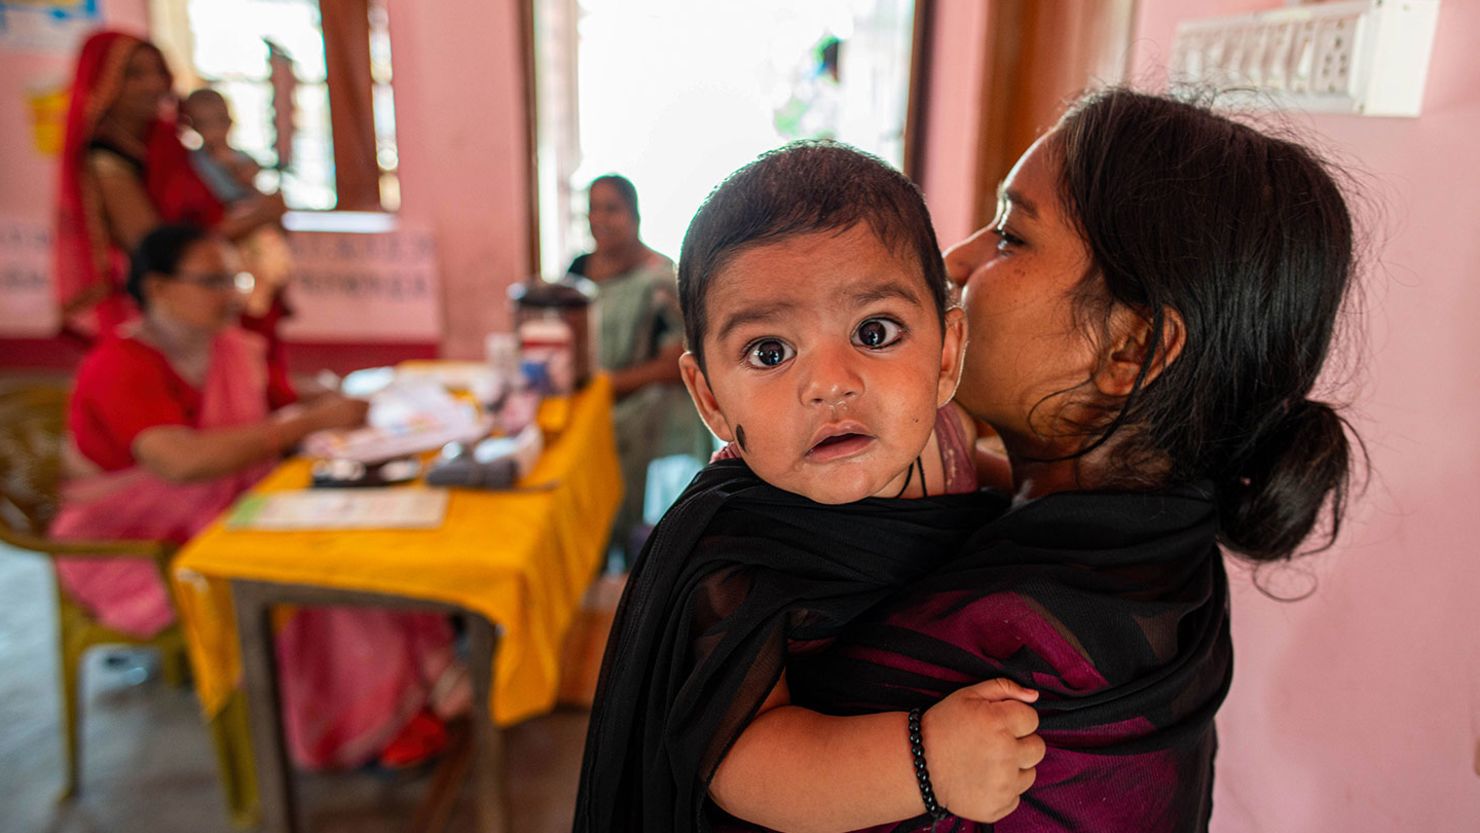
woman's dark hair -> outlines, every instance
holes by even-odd
[[[599,184],[607,184],[613,188],[621,201],[625,204],[632,214],[634,219],[640,221],[637,192],[632,182],[622,175],[616,174],[608,174],[595,178],[588,188],[588,193]]]
[[[1111,88],[1084,96],[1062,117],[1048,147],[1060,163],[1059,198],[1091,251],[1093,264],[1076,302],[1081,313],[1096,299],[1139,312],[1152,327],[1152,345],[1161,345],[1168,311],[1176,311],[1186,330],[1181,354],[1151,383],[1142,383],[1165,357],[1149,350],[1133,389],[1101,422],[1093,448],[1125,426],[1113,449],[1112,482],[1133,486],[1150,471],[1169,482],[1211,480],[1216,487],[1222,543],[1255,562],[1290,559],[1329,509],[1323,550],[1337,537],[1351,483],[1352,454],[1345,422],[1330,405],[1307,398],[1322,371],[1355,269],[1354,224],[1341,189],[1323,161],[1301,144],[1273,137],[1192,103]]]
[[[169,224],[156,227],[143,237],[131,255],[130,269],[126,282],[126,290],[142,311],[148,306],[143,287],[144,279],[150,274],[173,275],[178,271],[179,263],[192,246],[211,237],[211,232],[200,226],[183,224]]]
[[[713,279],[733,257],[753,246],[776,243],[798,235],[826,231],[843,231],[863,221],[893,253],[917,263],[942,323],[947,305],[948,287],[944,265],[929,214],[919,190],[908,178],[877,157],[838,142],[799,141],[766,153],[730,175],[708,195],[692,219],[682,243],[677,277],[688,348],[703,368],[703,338],[708,324],[705,301]]]

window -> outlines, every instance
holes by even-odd
[[[174,42],[171,58],[188,55],[188,73],[178,73],[219,90],[230,104],[235,122],[231,142],[263,165],[259,188],[280,189],[289,208],[300,210],[397,210],[399,201],[390,44],[384,0],[170,0],[176,14],[156,14],[157,26],[180,20],[160,39]]]
[[[750,0],[744,4],[719,0],[535,0],[536,133],[541,267],[547,278],[559,275],[575,254],[590,247],[584,212],[584,187],[595,177],[612,171],[630,177],[639,192],[644,241],[675,259],[690,217],[709,190],[731,171],[769,149],[799,138],[837,138],[902,167],[915,13],[913,0]]]

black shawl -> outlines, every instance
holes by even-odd
[[[575,823],[576,831],[682,831],[707,829],[705,802],[709,782],[720,759],[776,683],[790,652],[823,644],[869,608],[957,554],[969,533],[1002,511],[1006,502],[986,494],[915,500],[869,500],[838,506],[821,505],[763,483],[740,461],[724,461],[703,470],[654,531],[637,562],[615,617],[597,690],[582,769]]]
[[[1019,809],[996,825],[962,825],[962,829],[1009,831],[1081,830],[1162,833],[1205,830],[1211,810],[1214,714],[1226,695],[1232,674],[1226,574],[1216,539],[1216,511],[1210,486],[1200,485],[1150,493],[1062,492],[1019,506],[977,531],[959,556],[862,617],[823,652],[795,657],[787,671],[793,704],[843,715],[928,706],[962,685],[1004,676],[1043,693],[1037,706],[1049,751]]]

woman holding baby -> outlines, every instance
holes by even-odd
[[[812,597],[797,599],[774,618],[786,640],[762,644],[756,656],[786,655],[774,675],[704,708],[744,718],[721,723],[688,769],[670,766],[684,747],[669,743],[663,755],[624,761],[605,746],[615,720],[594,717],[578,827],[625,830],[620,799],[609,824],[589,823],[613,808],[591,806],[606,778],[621,778],[633,803],[669,790],[701,796],[692,828],[1205,831],[1211,811],[1215,715],[1233,674],[1223,553],[1256,563],[1282,561],[1333,541],[1342,519],[1353,461],[1345,424],[1330,406],[1310,398],[1331,346],[1354,270],[1353,221],[1330,167],[1300,144],[1269,136],[1197,105],[1120,90],[1087,95],[1026,153],[1004,182],[994,223],[945,253],[946,272],[965,287],[966,348],[957,403],[1000,435],[1010,465],[1009,504],[980,494],[976,522],[957,547],[865,611],[820,629],[812,612],[836,610]],[[716,673],[704,660],[724,638],[723,616],[699,632],[691,653],[658,675],[678,673],[677,692]],[[867,758],[919,793],[907,822],[893,791],[839,775]],[[674,705],[660,702],[632,709],[639,736],[663,735]],[[617,688],[637,653],[616,633],[602,688]],[[758,556],[747,570],[726,574],[729,589],[779,586]],[[1010,754],[967,761],[958,755],[963,738]],[[1014,725],[1019,711],[990,705],[1032,699],[1034,726]],[[716,491],[744,489],[757,472],[732,474]],[[998,710],[984,722],[961,708],[965,700]],[[651,608],[634,578],[631,618]],[[882,726],[873,748],[849,743]],[[1004,681],[993,695],[982,680]]]

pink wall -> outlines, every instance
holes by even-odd
[[[104,25],[137,33],[145,32],[145,0],[114,0],[101,4],[101,20],[78,20],[55,26],[41,24],[50,34],[20,43],[9,37],[0,40],[0,302],[0,336],[50,336],[56,328],[55,306],[49,280],[51,259],[50,230],[57,177],[57,156],[43,154],[36,145],[31,97],[69,87],[74,73],[74,55],[87,33]],[[15,29],[31,29],[39,13],[9,10]]]
[[[517,0],[440,0],[436,3],[389,3],[403,203],[401,214],[406,223],[431,229],[436,238],[443,296],[444,356],[481,357],[483,334],[509,326],[506,287],[530,274],[527,166],[529,156],[523,116],[521,52],[518,37]]]
[[[1480,563],[1472,523],[1480,487],[1480,441],[1472,427],[1480,407],[1480,329],[1472,322],[1480,307],[1480,168],[1475,163],[1475,138],[1480,132],[1480,56],[1472,44],[1480,29],[1480,3],[1446,0],[1442,7],[1422,116],[1412,120],[1319,115],[1302,122],[1327,139],[1329,149],[1354,162],[1383,208],[1365,291],[1366,314],[1357,324],[1365,343],[1365,361],[1351,409],[1371,453],[1374,477],[1337,550],[1309,560],[1320,587],[1308,601],[1272,602],[1237,577],[1234,604],[1237,669],[1231,697],[1223,710],[1214,829],[1218,833],[1480,829]],[[1141,0],[1136,57],[1140,78],[1150,77],[1168,53],[1176,20],[1280,6],[1280,2]]]
[[[506,286],[528,275],[527,149],[524,128],[517,0],[443,0],[437,3],[391,3],[390,7],[403,207],[400,216],[403,228],[430,232],[435,241],[440,281],[444,356],[481,356],[483,333],[508,326]],[[0,219],[7,229],[19,223],[28,233],[49,227],[56,161],[34,150],[26,94],[30,85],[69,82],[74,50],[62,49],[47,53],[0,51]],[[144,33],[147,20],[145,0],[114,0],[104,4],[109,23]],[[8,265],[26,257],[28,267],[46,268],[50,257],[0,242],[0,256]],[[26,297],[43,315],[50,312],[49,289]],[[44,322],[32,332],[12,326],[4,335],[47,335],[52,327]]]
[[[34,147],[28,95],[32,88],[43,89],[70,85],[74,69],[74,54],[86,32],[80,32],[75,44],[44,49],[0,47],[0,215],[47,221],[50,217],[56,178],[55,160],[40,155]],[[146,31],[146,0],[114,0],[101,4],[104,24],[110,27],[141,34]]]
[[[942,247],[964,239],[974,229],[973,212],[976,171],[976,129],[978,117],[975,103],[980,101],[983,67],[987,49],[987,4],[975,2],[934,3],[931,39],[927,53],[930,64],[929,99],[923,108],[926,122],[920,182]]]

